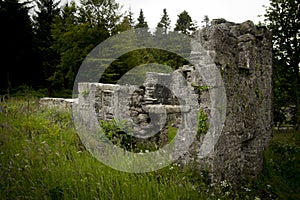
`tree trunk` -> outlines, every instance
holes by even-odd
[[[300,131],[300,79],[299,68],[300,62],[298,61],[295,62],[295,67],[294,67],[296,75],[295,78],[296,78],[295,83],[295,90],[296,102],[295,100],[296,106],[296,129],[299,133]]]

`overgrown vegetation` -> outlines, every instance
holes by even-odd
[[[207,179],[207,173],[200,173],[190,166],[182,166],[176,163],[161,170],[155,172],[139,174],[133,174],[116,171],[102,164],[87,152],[77,136],[71,117],[68,112],[38,107],[37,99],[27,98],[21,99],[10,99],[0,103],[0,199],[298,199],[300,195],[299,187],[300,173],[299,161],[300,157],[299,142],[300,138],[299,134],[292,132],[276,132],[270,146],[269,150],[265,152],[265,161],[263,173],[260,179],[253,181],[244,181],[238,189],[225,181],[212,185]]]
[[[131,129],[131,128],[126,121],[118,121],[114,119],[113,119],[109,121],[107,121],[101,120],[100,123],[102,130],[108,139],[115,145],[127,150],[128,151],[134,150],[136,147],[136,143],[135,139],[133,135],[131,135],[129,134],[134,132]]]
[[[202,110],[204,109],[201,109],[198,114],[198,124],[197,135],[200,136],[204,134],[208,131],[209,126],[208,125],[208,118],[207,114]]]

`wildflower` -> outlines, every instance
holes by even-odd
[[[245,187],[243,188],[246,192],[250,192],[252,190],[250,189]]]
[[[223,187],[228,187],[229,185],[225,179],[223,182],[222,180],[220,185]]]
[[[17,153],[19,154],[15,154],[15,157],[17,157],[21,154]]]

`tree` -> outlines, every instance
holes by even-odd
[[[132,28],[130,22],[129,18],[127,17],[129,16],[125,16],[120,24],[117,25],[113,32],[114,33],[118,33],[129,30]]]
[[[133,17],[134,14],[132,12],[130,7],[129,9],[128,16],[127,16],[129,21],[130,27],[133,28],[134,28],[134,24],[135,24]]]
[[[188,13],[187,11],[184,11],[178,15],[178,18],[175,26],[174,31],[178,31],[184,34],[189,35],[191,34],[191,32],[196,30],[196,26],[192,20],[192,19]]]
[[[115,4],[113,0],[83,0],[81,3],[81,7],[77,7],[74,2],[69,5],[64,6],[62,14],[56,18],[52,28],[52,33],[55,40],[53,47],[60,55],[60,61],[55,72],[52,76],[51,79],[53,86],[57,89],[62,88],[60,89],[70,90],[72,89],[77,72],[83,61],[93,48],[113,34],[117,33],[117,28],[120,17],[117,9],[119,4]]]
[[[141,8],[139,16],[137,20],[138,22],[135,27],[136,28],[148,28],[148,25],[146,21],[145,20],[144,14],[142,9]]]
[[[60,55],[60,62],[56,65],[55,70],[49,79],[51,83],[51,88],[57,91],[69,88],[71,88],[72,76],[76,73],[74,68],[77,68],[79,64],[78,61],[82,58],[78,58],[78,54],[82,54],[80,50],[76,51],[77,55],[70,56],[75,53],[74,49],[79,47],[78,46],[75,41],[81,38],[77,35],[81,32],[76,33],[77,30],[79,30],[79,24],[77,14],[77,7],[73,1],[71,4],[66,4],[62,7],[62,11],[60,15],[56,16],[53,22],[51,30],[51,34],[53,35],[54,42],[51,48]]]
[[[0,3],[0,22],[1,26],[0,37],[1,67],[0,80],[0,89],[4,92],[9,94],[11,89],[19,86],[24,84],[29,85],[36,85],[36,79],[39,75],[37,67],[35,60],[36,56],[33,50],[34,49],[33,42],[33,34],[32,23],[28,13],[30,9],[29,3],[25,2],[22,3],[18,0],[2,0]]]
[[[201,23],[205,24],[201,27],[208,27],[210,23],[210,19],[209,19],[208,15],[204,15],[203,21]]]
[[[45,86],[51,90],[49,83],[47,79],[54,73],[55,67],[59,61],[59,55],[55,53],[55,52],[51,47],[54,41],[51,33],[51,29],[54,18],[59,14],[59,7],[58,9],[59,2],[55,2],[54,0],[36,0],[37,8],[36,15],[33,17],[34,21],[35,43],[36,43],[37,49],[38,58],[37,58],[41,68],[41,73],[39,77],[41,78],[41,84]]]
[[[294,115],[294,122],[296,125],[298,131],[300,131],[300,76],[299,72],[300,64],[300,5],[297,0],[271,0],[270,6],[266,8],[266,15],[265,13],[267,27],[273,32],[273,49],[274,71],[274,80],[275,88],[274,92],[275,112],[275,120],[276,118],[276,114],[280,113],[282,108],[283,103],[285,106],[296,105],[296,111]]]
[[[116,0],[81,0],[80,2],[82,6],[80,8],[80,22],[83,23],[87,23],[92,27],[98,26],[96,27],[101,28],[108,30],[111,35],[113,33],[112,32],[119,22],[121,17],[121,16],[119,12],[120,7],[119,4],[114,1]]]
[[[167,13],[166,9],[163,9],[163,15],[160,21],[157,25],[157,30],[160,30],[158,29],[162,30],[163,35],[164,34],[168,34],[167,33],[170,28],[170,24],[171,22]]]

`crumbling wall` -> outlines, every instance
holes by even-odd
[[[197,101],[193,104],[182,101],[182,98],[178,99],[177,95],[171,91],[176,91],[181,94],[178,96],[190,97],[197,100],[199,96],[194,92],[194,88],[190,86],[188,87],[181,82],[184,78],[181,70],[177,70],[170,74],[148,72],[143,86],[130,85],[117,85],[97,83],[79,83],[78,89],[79,93],[79,108],[82,108],[89,103],[88,109],[91,105],[95,111],[98,120],[110,120],[115,119],[119,121],[127,120],[125,121],[133,125],[134,135],[137,137],[136,142],[142,145],[149,147],[153,150],[161,148],[169,143],[170,139],[169,131],[171,127],[178,130],[182,126],[184,118],[187,125],[183,129],[189,129],[197,124],[197,119],[196,114],[193,120],[187,120],[185,115],[192,110],[197,114]]]
[[[213,60],[221,72],[226,91],[227,103],[227,108],[225,124],[220,137],[215,147],[214,154],[209,160],[208,164],[213,172],[214,179],[219,180],[225,179],[234,181],[238,181],[244,177],[255,177],[261,172],[263,161],[262,152],[267,146],[272,134],[272,50],[271,33],[264,27],[255,26],[251,21],[247,21],[241,24],[236,24],[221,19],[217,20],[213,20],[211,26],[196,32],[194,36],[202,45],[206,49],[214,52]]]
[[[250,20],[241,24],[237,24],[220,19],[213,20],[210,26],[196,32],[192,37],[201,44],[202,48],[210,52],[213,62],[221,73],[225,88],[227,102],[225,124],[219,137],[208,157],[203,158],[200,151],[205,136],[196,137],[188,152],[181,157],[177,162],[186,163],[196,162],[199,171],[208,168],[213,181],[227,180],[237,182],[246,177],[255,177],[262,171],[262,152],[267,146],[272,133],[272,50],[271,33],[264,27],[255,26]],[[179,76],[183,75],[190,85],[201,86],[206,84],[197,68],[204,66],[185,66],[171,74],[147,73],[146,79],[143,86],[116,85],[96,83],[80,83],[78,87],[79,95],[78,109],[86,109],[92,106],[96,113],[98,120],[109,120],[113,118],[130,120],[140,126],[137,130],[141,142],[145,142],[146,135],[151,131],[160,132],[146,140],[151,143],[157,143],[159,148],[163,146],[169,141],[168,127],[179,128],[184,125],[187,129],[197,123],[197,119],[185,120],[185,113],[191,110],[199,111],[199,107],[187,106],[171,91],[175,90],[183,96],[192,95],[197,96],[200,107],[210,118],[212,110],[211,104],[212,100],[209,91],[198,92],[191,87],[186,88]],[[151,124],[149,110],[158,119],[155,124]],[[201,55],[195,55],[191,52],[191,58]],[[129,96],[126,94],[134,94]]]

